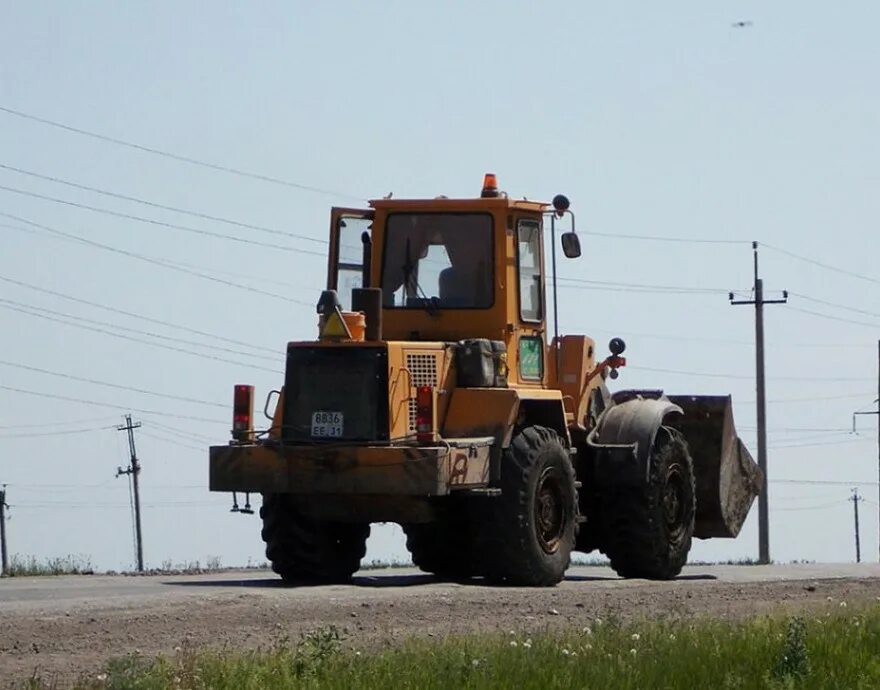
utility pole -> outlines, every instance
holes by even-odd
[[[878,504],[880,504],[880,340],[878,340],[878,398],[874,401],[877,406],[876,411],[856,412],[853,413],[853,433],[856,433],[856,416],[861,415],[876,415],[878,419],[878,435],[877,440],[878,462]],[[878,549],[880,549],[880,522],[878,522]],[[878,521],[880,521],[880,509],[878,509]]]
[[[757,408],[758,464],[762,474],[762,483],[758,501],[759,525],[759,563],[766,564],[770,563],[769,544],[768,473],[767,462],[765,371],[764,340],[763,309],[765,304],[787,303],[788,292],[783,290],[783,299],[775,300],[764,300],[763,281],[759,276],[758,265],[758,242],[752,242],[754,261],[754,300],[734,300],[734,293],[730,293],[729,297],[731,305],[755,305],[756,374]]]
[[[852,491],[853,494],[849,500],[853,502],[854,510],[855,541],[856,553],[856,562],[861,563],[860,550],[860,537],[859,524],[858,503],[864,499],[858,495],[858,488],[854,488]]]
[[[141,426],[140,422],[133,423],[130,413],[125,418],[127,424],[116,427],[118,431],[127,431],[130,453],[130,465],[127,469],[118,468],[116,476],[129,475],[133,485],[133,495],[135,514],[135,524],[137,568],[138,572],[143,572],[144,568],[143,561],[143,551],[140,508],[139,487],[138,477],[141,469],[137,458],[133,431]]]
[[[8,572],[8,553],[6,531],[5,525],[6,519],[5,510],[9,507],[6,503],[6,489],[5,484],[0,492],[0,575],[6,575]]]

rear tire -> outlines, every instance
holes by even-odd
[[[480,526],[480,551],[484,561],[482,570],[489,580],[513,585],[536,586],[552,586],[561,581],[569,565],[577,527],[577,501],[575,475],[568,451],[555,431],[539,426],[529,426],[515,435],[502,460],[500,497],[487,500],[488,517]]]
[[[437,519],[429,523],[414,523],[402,525],[406,536],[406,544],[415,565],[425,572],[432,573],[441,578],[457,580],[470,578],[478,573],[478,566],[475,556],[473,533],[475,527],[471,507],[464,501],[455,500],[462,497],[451,496],[444,499],[445,503],[438,511]]]
[[[287,494],[264,494],[260,514],[263,521],[262,537],[266,545],[266,555],[272,564],[272,568],[287,584],[347,583],[359,568],[366,551],[366,541],[370,532],[370,524],[354,524],[320,521],[304,516],[297,510],[294,496]]]
[[[695,486],[692,460],[686,443],[677,431],[663,426],[658,432],[651,458],[651,470],[648,485],[641,487],[622,487],[601,496],[601,518],[604,525],[603,551],[609,558],[613,569],[622,577],[665,580],[677,576],[686,562],[691,545],[694,528],[695,504]]]

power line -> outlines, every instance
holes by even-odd
[[[43,429],[51,427],[77,425],[102,421],[108,421],[115,418],[108,415],[101,417],[95,417],[82,419],[63,421],[47,421],[40,423],[24,424],[0,425],[0,430],[17,430],[31,428],[38,428]]]
[[[848,439],[850,440],[828,441],[824,441],[804,443],[779,444],[769,446],[773,449],[780,449],[799,448],[810,447],[835,446],[859,443],[867,443],[872,442],[871,439]]]
[[[774,508],[771,512],[807,511],[827,509],[834,507],[839,507],[843,504],[839,501],[827,503],[816,505],[806,506]]]
[[[880,329],[880,324],[854,320],[820,313],[814,311],[796,307],[789,305],[788,308],[789,310],[834,321],[869,327],[875,329]]]
[[[233,364],[244,367],[278,374],[284,372],[255,364],[242,362],[211,354],[189,350],[183,348],[151,341],[105,330],[100,328],[90,326],[39,313],[0,303],[0,307],[29,315],[34,317],[101,334],[176,352],[187,354],[201,358]]]
[[[49,432],[8,433],[0,433],[0,439],[11,438],[33,438],[59,436],[70,435],[75,435],[87,433],[93,433],[96,431],[114,429],[116,426],[105,426],[101,427],[96,427],[81,429],[68,430]]]
[[[873,278],[850,270],[844,269],[806,257],[778,247],[764,243],[761,243],[764,247],[803,262],[811,264],[832,271],[860,279],[869,282],[880,285],[880,279]]]
[[[767,401],[768,404],[800,403],[803,402],[819,402],[860,398],[867,397],[870,393],[858,393],[854,394],[846,394],[830,396],[831,395],[815,395],[804,397],[788,398],[772,399]],[[736,400],[737,404],[755,404],[756,400]]]
[[[0,365],[6,366],[81,382],[122,390],[196,404],[221,408],[226,408],[227,406],[216,402],[164,393],[136,387],[122,385],[69,374],[9,361],[0,360]]]
[[[796,479],[770,479],[769,483],[786,484],[817,485],[824,485],[855,486],[878,486],[878,481],[860,481],[828,480]]]
[[[299,183],[267,175],[247,171],[224,165],[212,163],[113,137],[33,115],[0,105],[0,111],[28,120],[99,140],[183,162],[222,172],[324,195],[355,199],[359,201],[365,201],[361,197],[323,188]]]
[[[557,280],[571,283],[565,287],[591,286],[583,289],[631,289],[635,291],[654,292],[712,294],[727,294],[729,290],[722,288],[704,288],[693,286],[681,286],[605,281],[571,278],[559,276]]]
[[[796,296],[802,299],[819,304],[857,313],[864,315],[877,317],[880,318],[880,312],[874,312],[851,307],[847,305],[828,301],[808,296],[801,293],[789,291],[790,295]]]
[[[142,436],[148,437],[155,440],[190,450],[194,450],[200,452],[204,452],[206,449],[202,447],[184,443],[147,432],[142,432]]]
[[[225,347],[161,334],[123,326],[110,322],[91,319],[66,312],[61,312],[30,304],[0,298],[0,306],[10,305],[21,309],[45,313],[89,324],[107,327],[127,332],[139,334],[158,339],[185,344],[258,359],[277,362],[279,358],[278,354],[274,356],[252,353]]]
[[[329,244],[327,240],[294,233],[270,227],[243,222],[223,217],[162,204],[148,200],[74,182],[60,178],[41,174],[6,164],[0,163],[0,169],[5,169],[10,171],[78,189],[91,192],[105,196],[190,216],[243,228],[255,230],[266,233],[314,242],[321,244]]]
[[[98,242],[70,233],[62,231],[4,212],[0,212],[0,216],[8,217],[61,237],[67,237],[83,244],[140,260],[152,264],[221,284],[241,289],[258,294],[313,308],[314,304],[232,281],[219,278],[206,273],[185,268],[165,260],[122,249]]]
[[[673,243],[698,244],[731,245],[747,244],[751,241],[746,240],[732,239],[695,238],[668,236],[663,236],[632,234],[609,232],[588,231],[584,234],[591,236],[604,237],[616,239],[621,239],[666,242]]]
[[[233,339],[227,337],[158,319],[99,303],[71,296],[71,295],[52,290],[0,275],[0,281],[15,285],[77,303],[118,314],[179,330],[247,347],[254,349],[277,354],[276,349],[264,347]]]
[[[722,373],[716,372],[706,372],[647,367],[636,365],[626,365],[629,369],[672,374],[712,378],[722,378],[746,380],[754,380],[755,376]],[[863,381],[865,377],[842,377],[838,376],[828,377],[806,376],[774,376],[769,378],[782,381],[850,381],[854,382],[859,381]]]
[[[69,402],[74,402],[118,410],[128,409],[140,414],[155,415],[162,417],[168,417],[176,419],[184,419],[210,423],[227,425],[229,423],[220,420],[190,415],[179,414],[163,411],[131,407],[123,404],[114,404],[87,399],[37,391],[0,384],[0,389],[23,394],[44,398],[61,400]]]
[[[325,257],[325,253],[313,251],[295,247],[264,242],[192,227],[177,224],[98,207],[2,185],[0,185],[0,190],[93,212],[152,225],[199,235],[267,248],[307,255]]]

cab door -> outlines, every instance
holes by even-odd
[[[328,268],[327,289],[336,290],[343,306],[350,306],[351,292],[354,288],[369,286],[370,259],[372,243],[372,222],[375,213],[371,210],[333,207],[331,211],[330,244],[328,259]]]
[[[542,224],[540,217],[522,216],[517,218],[514,229],[516,250],[517,286],[517,308],[518,336],[516,344],[516,363],[518,379],[523,384],[531,383],[541,385],[545,381],[546,363],[545,316],[545,295]]]

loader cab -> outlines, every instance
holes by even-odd
[[[481,198],[404,200],[386,199],[371,201],[369,210],[332,209],[328,289],[336,289],[344,307],[350,307],[352,287],[382,288],[383,339],[399,341],[456,341],[478,337],[506,343],[512,382],[524,386],[544,387],[547,382],[547,303],[544,222],[550,208],[547,203],[511,199],[484,184]]]

